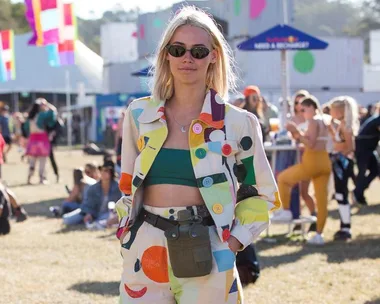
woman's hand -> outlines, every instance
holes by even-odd
[[[299,138],[300,134],[299,129],[298,131],[297,125],[293,122],[288,122],[285,126],[285,127],[291,134],[293,138],[297,140]]]
[[[230,236],[228,240],[227,241],[229,247],[232,252],[236,254],[242,247],[243,246],[234,236]]]
[[[293,134],[294,133],[298,132],[298,130],[297,126],[294,122],[290,121],[291,122],[287,122],[285,126],[286,129]]]

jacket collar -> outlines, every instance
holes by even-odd
[[[225,112],[225,103],[223,99],[211,88],[207,93],[203,104],[202,111],[197,119],[203,122],[209,126],[214,128],[219,129],[223,128],[224,124]],[[156,101],[151,98],[146,100],[147,104],[138,119],[139,123],[150,123],[161,119],[165,120],[165,105],[166,101]]]

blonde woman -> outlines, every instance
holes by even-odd
[[[330,101],[330,113],[334,121],[337,122],[337,127],[334,127],[335,124],[331,124],[329,129],[333,140],[333,151],[331,155],[333,166],[335,189],[335,199],[338,201],[340,218],[341,221],[340,228],[334,235],[334,239],[339,240],[346,240],[351,239],[351,214],[350,205],[348,199],[348,180],[352,175],[354,163],[355,137],[357,135],[359,127],[358,107],[356,102],[352,97],[346,96],[339,96]]]
[[[326,150],[326,144],[328,137],[328,130],[322,118],[318,101],[314,96],[310,96],[303,99],[301,103],[301,111],[308,122],[308,127],[305,132],[300,130],[295,123],[291,122],[287,124],[286,128],[292,133],[293,138],[300,141],[304,146],[304,152],[300,163],[289,168],[281,172],[278,176],[279,189],[284,209],[277,212],[272,219],[274,221],[288,221],[292,220],[292,214],[290,210],[290,200],[291,190],[293,186],[302,181],[312,180],[314,186],[317,205],[317,232],[308,242],[312,244],[321,245],[325,243],[322,234],[325,224],[327,216],[328,188],[328,183],[331,171],[331,164],[328,153]]]
[[[120,288],[121,303],[233,303],[242,302],[242,291],[235,264],[235,254],[246,247],[267,227],[269,218],[268,211],[279,206],[277,188],[262,145],[260,127],[254,115],[225,103],[229,89],[234,89],[235,79],[232,69],[231,51],[217,26],[208,14],[192,7],[185,7],[173,17],[166,29],[157,50],[153,88],[153,96],[133,101],[126,111],[124,120],[121,165],[122,172],[120,187],[125,195],[116,205],[120,221],[117,233],[122,245],[123,273]],[[246,195],[236,204],[239,180],[247,188]]]

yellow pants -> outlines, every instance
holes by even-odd
[[[322,233],[326,221],[327,215],[328,191],[328,184],[331,172],[331,162],[328,153],[325,151],[318,151],[306,149],[302,157],[301,163],[288,168],[278,175],[278,186],[280,195],[284,209],[290,209],[291,190],[298,182],[311,180],[314,187],[317,206],[317,232]]]

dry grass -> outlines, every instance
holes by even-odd
[[[27,166],[19,162],[19,156],[14,150],[3,170],[3,175],[31,216],[28,221],[19,224],[13,223],[11,234],[0,238],[0,274],[3,281],[0,303],[116,303],[118,295],[118,284],[122,261],[119,252],[119,246],[111,230],[99,232],[65,228],[58,219],[49,216],[48,207],[61,201],[66,195],[64,184],[71,184],[71,173],[73,168],[91,160],[101,161],[101,157],[84,157],[80,151],[66,152],[58,152],[58,162],[61,168],[62,180],[60,184],[25,186]],[[354,238],[352,242],[345,244],[332,241],[332,236],[339,224],[335,201],[330,203],[330,213],[325,234],[327,243],[324,247],[310,247],[297,240],[291,241],[282,236],[278,237],[278,242],[274,244],[258,242],[262,271],[262,275],[257,284],[245,289],[246,303],[380,303],[380,226],[379,181],[371,187],[369,195],[370,206],[360,210],[354,210],[353,225]],[[280,234],[286,231],[286,227],[274,227],[271,231]],[[50,180],[54,180],[49,163]]]

